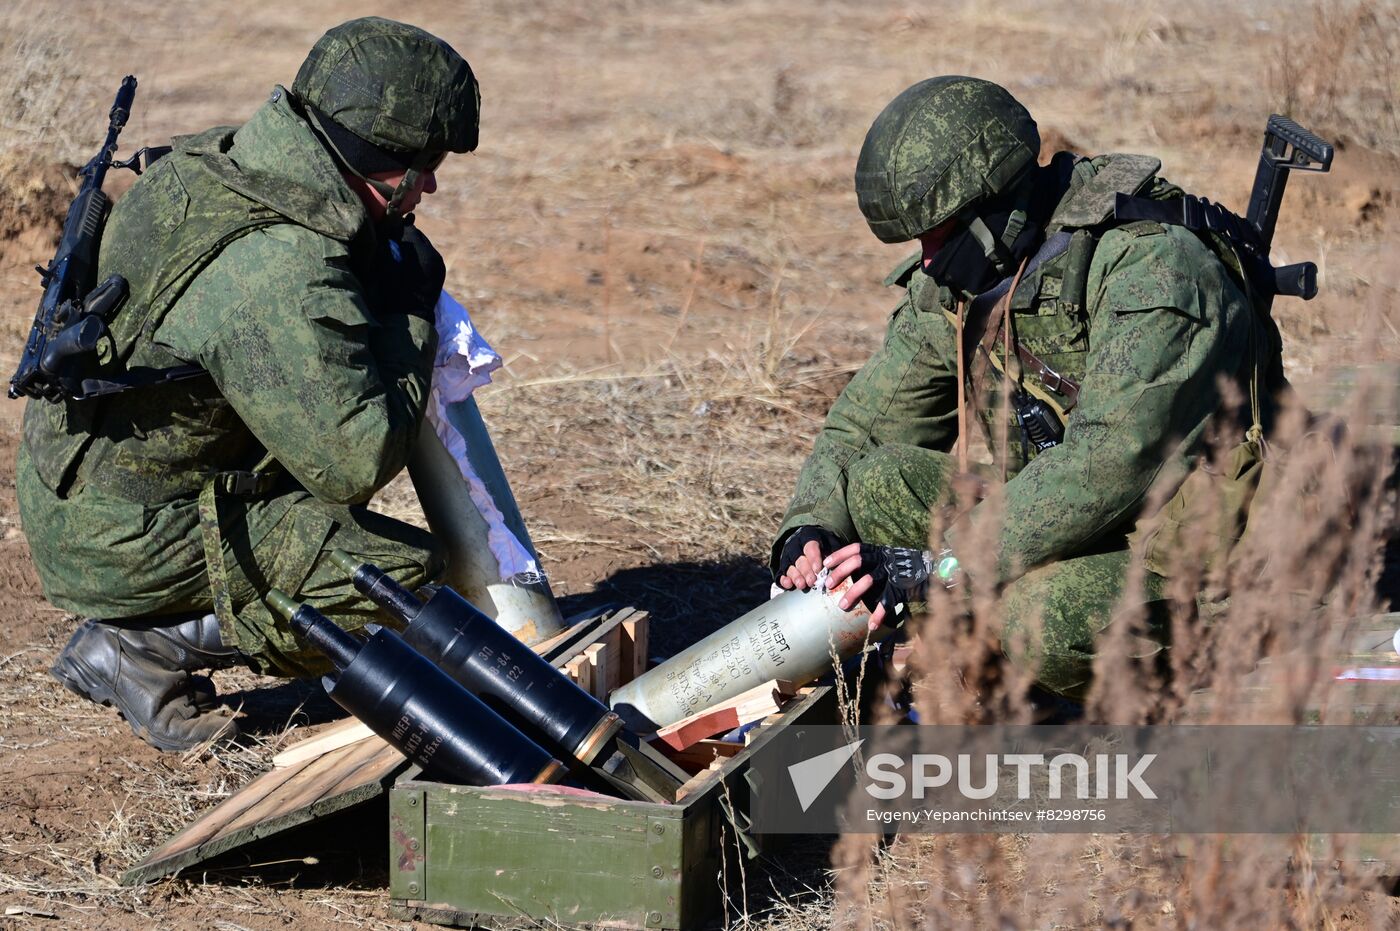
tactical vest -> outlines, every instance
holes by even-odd
[[[1159,233],[1163,227],[1156,221],[1119,222],[1113,217],[1117,193],[1166,201],[1184,195],[1181,188],[1156,176],[1162,164],[1154,157],[1129,154],[1113,154],[1074,160],[1071,187],[1047,223],[1046,242],[1064,232],[1069,240],[1062,250],[1048,257],[1023,277],[1009,299],[1016,342],[1052,371],[1077,384],[1085,376],[1089,347],[1089,331],[1087,283],[1094,252],[1102,235],[1113,228],[1135,236]],[[954,296],[925,276],[915,274],[922,257],[916,253],[894,270],[884,283],[908,286],[910,300],[923,311],[938,310],[954,322]],[[1071,415],[1077,397],[1054,379],[1042,380],[1027,372],[1021,383],[1027,392],[1046,403],[1063,421]],[[1239,260],[1228,241],[1212,233],[1197,234],[1228,268],[1232,278],[1254,300]],[[1002,442],[1002,411],[985,403],[977,410],[989,448],[999,449]],[[1007,476],[1015,475],[1035,454],[1034,449],[1023,450],[1016,439],[1019,427],[1010,413]],[[981,384],[971,386],[980,397],[1000,399],[1001,341]],[[969,361],[974,355],[977,330],[968,332],[965,348]],[[1281,360],[1281,341],[1271,357]],[[1075,158],[1068,153],[1060,153],[1056,158]],[[1000,301],[993,313],[1001,313]]]

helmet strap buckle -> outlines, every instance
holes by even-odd
[[[441,160],[440,153],[430,150],[423,150],[416,154],[410,167],[404,174],[395,188],[391,188],[383,182],[369,182],[376,185],[376,189],[386,196],[385,220],[399,220],[402,201],[417,183],[421,175]]]

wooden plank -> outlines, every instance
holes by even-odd
[[[596,698],[605,702],[611,690],[611,682],[613,678],[613,660],[615,656],[610,644],[605,640],[602,642],[593,644],[585,648],[584,654],[589,670],[589,686],[587,690]]]
[[[621,622],[604,636],[602,641],[606,648],[607,659],[605,681],[606,690],[601,698],[605,703],[608,695],[620,685],[623,634]]]
[[[704,739],[682,750],[677,750],[665,744],[657,744],[661,751],[673,762],[680,766],[688,773],[694,773],[709,767],[717,759],[726,759],[736,755],[744,749],[744,744],[716,740]]]
[[[771,680],[733,698],[710,707],[660,729],[655,736],[656,741],[664,743],[677,750],[683,750],[703,739],[761,719],[778,711],[785,699],[793,695],[795,690],[792,684],[783,680]]]
[[[678,789],[676,799],[678,803],[697,790],[701,788],[708,782],[718,776],[726,762],[725,758],[717,758],[699,771]]]
[[[599,623],[609,615],[601,615],[596,617],[580,618],[570,621],[564,629],[547,639],[533,645],[532,649],[543,656],[560,645],[578,638],[582,632]]]
[[[628,608],[582,624],[572,637],[559,642],[540,652],[541,656],[558,668],[562,668],[571,659],[583,651],[587,646],[604,638],[613,629],[626,620],[640,613]]]
[[[376,779],[392,770],[405,771],[404,764],[409,762],[398,751],[386,744],[366,742],[360,752],[363,761],[345,773],[341,780],[330,786],[317,801],[318,802],[354,788],[359,784],[371,779]],[[410,768],[416,768],[416,764],[411,764]]]
[[[647,671],[649,664],[648,656],[649,642],[648,630],[649,626],[647,615],[643,614],[622,621],[620,625],[621,637],[619,660],[619,686],[627,684]]]
[[[123,885],[130,885],[171,875],[252,842],[371,800],[385,793],[398,773],[408,768],[408,762],[387,744],[364,744],[358,750],[369,758],[356,758],[352,772],[342,772],[340,781],[328,785],[312,805],[289,809],[280,808],[235,830],[231,824],[244,818],[252,808],[270,794],[274,796],[291,782],[289,790],[301,788],[317,769],[330,769],[328,756],[263,774],[156,850],[120,878]],[[344,752],[354,754],[353,745]]]
[[[361,740],[374,736],[374,732],[366,724],[353,717],[333,723],[314,736],[295,744],[273,757],[272,764],[274,768],[285,768]]]
[[[334,787],[356,778],[360,769],[383,749],[396,753],[392,748],[369,741],[363,741],[336,749],[318,759],[320,765],[303,767],[294,778],[282,784],[277,792],[269,794],[227,824],[219,833],[232,833],[257,824],[282,812],[298,809],[320,800]]]
[[[568,661],[563,668],[565,674],[570,678],[584,691],[592,693],[592,678],[593,670],[586,654],[581,654]]]
[[[261,798],[276,791],[282,784],[294,778],[300,771],[315,761],[309,761],[304,764],[270,772],[262,775],[226,800],[184,831],[177,835],[152,854],[153,858],[164,858],[193,849],[213,838],[229,823],[255,804]]]
[[[835,724],[839,720],[835,689],[831,686],[818,686],[814,691],[795,698],[784,707],[783,715],[788,723],[800,723],[804,725]],[[689,811],[699,806],[704,807],[709,802],[703,797],[719,792],[719,781],[729,781],[732,775],[746,772],[753,756],[762,749],[765,744],[781,731],[777,728],[762,729],[752,743],[743,747],[739,753],[729,758],[718,772],[720,779],[713,782],[707,781],[689,792],[683,806]],[[734,787],[738,789],[743,782],[742,778]]]

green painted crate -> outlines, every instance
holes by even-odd
[[[393,787],[390,800],[390,911],[397,916],[442,924],[501,926],[520,919],[569,925],[591,924],[633,929],[690,929],[700,926],[720,910],[723,857],[731,858],[727,871],[736,873],[739,846],[756,853],[765,840],[745,833],[750,792],[749,759],[778,729],[795,724],[835,723],[835,695],[830,688],[819,688],[793,703],[778,720],[761,728],[746,749],[733,757],[678,804],[670,805],[577,796],[547,789],[525,792],[496,788],[457,786],[406,778]]]

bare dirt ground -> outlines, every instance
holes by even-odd
[[[1400,14],[1391,2],[1138,3],[1017,0],[1008,3],[646,2],[561,3],[306,0],[302,4],[13,0],[0,23],[0,369],[12,369],[39,294],[30,266],[47,259],[76,166],[94,150],[119,77],[134,72],[142,82],[122,150],[248,117],[276,83],[289,84],[304,53],[327,26],[369,12],[415,22],[443,36],[471,60],[483,85],[482,148],[448,162],[419,217],[449,262],[448,284],[509,363],[480,401],[555,586],[571,609],[611,599],[651,610],[662,649],[685,643],[764,597],[766,546],[827,404],[878,343],[893,299],[878,283],[906,250],[881,245],[867,232],[851,194],[854,158],[870,120],[899,89],[935,73],[968,73],[1003,82],[1036,114],[1048,149],[1149,152],[1162,158],[1167,178],[1242,210],[1267,114],[1283,109],[1340,146],[1332,175],[1294,180],[1276,238],[1276,261],[1318,260],[1324,295],[1276,304],[1293,380],[1318,398],[1356,366],[1400,360],[1397,169],[1400,165]],[[338,856],[119,890],[115,878],[152,846],[268,765],[271,754],[331,712],[312,692],[240,674],[218,680],[262,723],[263,739],[248,749],[169,757],[144,746],[113,713],[75,701],[44,672],[74,623],[44,602],[15,511],[12,468],[22,404],[0,404],[0,907],[20,908],[0,926],[281,928],[406,927],[386,919],[376,850],[349,846]],[[818,869],[812,889],[779,899],[755,889],[745,922],[826,926],[829,897]],[[381,508],[416,519],[412,488],[402,478],[381,495]],[[1006,927],[1044,926],[1008,904]],[[298,861],[308,853],[290,849],[268,858]]]

